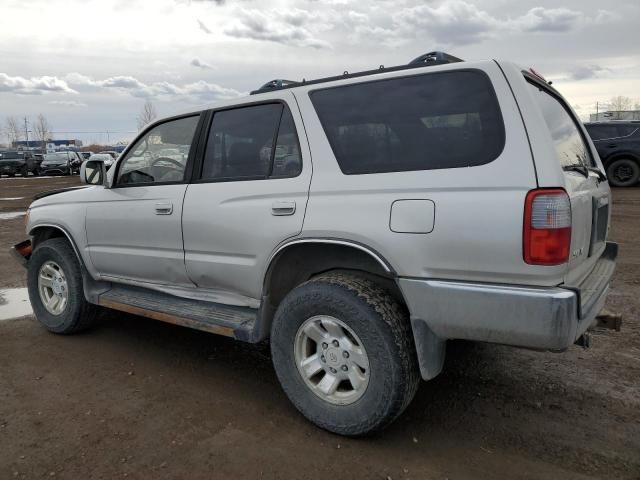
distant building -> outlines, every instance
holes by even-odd
[[[53,152],[66,149],[76,149],[82,147],[82,141],[75,139],[69,139],[53,140],[49,139],[43,147],[42,142],[35,140],[13,142],[12,147],[18,149],[33,149],[35,148],[45,150],[48,152]]]
[[[640,121],[640,110],[630,110],[626,111],[610,111],[600,112],[596,114],[590,114],[590,122],[596,122],[619,121],[629,121],[636,120]]]

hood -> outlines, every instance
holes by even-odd
[[[50,196],[77,190],[85,189],[90,186],[76,186],[74,187],[68,187],[39,193],[33,197],[34,201]]]

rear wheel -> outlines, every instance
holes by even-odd
[[[402,413],[414,396],[420,380],[415,349],[406,311],[390,294],[372,281],[352,275],[337,273],[330,273],[312,279],[291,291],[280,304],[275,315],[271,338],[272,357],[276,372],[285,392],[299,411],[312,422],[325,429],[339,434],[352,436],[363,435],[384,428]]]
[[[628,158],[622,158],[613,161],[607,168],[607,176],[610,184],[617,187],[627,187],[637,184],[640,179],[640,165],[632,159]]]
[[[65,238],[53,238],[38,245],[28,262],[27,273],[27,279],[28,291],[32,307],[37,320],[51,332],[61,334],[71,334],[88,328],[93,325],[98,313],[98,307],[87,302],[84,296],[81,268],[74,251]]]

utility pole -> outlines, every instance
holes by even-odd
[[[26,144],[27,150],[29,147],[28,128],[28,121],[26,115],[24,118],[25,136],[26,140]]]

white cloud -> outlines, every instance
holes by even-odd
[[[495,37],[500,34],[520,32],[539,33],[558,33],[567,32],[586,24],[596,24],[604,22],[613,15],[608,12],[600,10],[595,17],[590,17],[582,12],[565,8],[556,8],[534,7],[522,15],[511,18],[505,18],[499,15],[495,16],[471,3],[461,0],[449,0],[437,6],[419,5],[402,9],[392,17],[397,26],[408,36],[428,35],[441,44],[454,45],[465,45]]]
[[[4,73],[0,73],[0,92],[8,92],[16,94],[29,95],[37,95],[50,92],[65,93],[77,93],[75,90],[71,89],[65,81],[53,76],[46,76],[26,78],[19,76],[10,76]]]
[[[404,9],[393,15],[394,21],[406,31],[415,34],[422,33],[430,36],[440,43],[447,44],[465,44],[475,42],[491,36],[493,31],[501,27],[497,19],[474,5],[463,1],[456,0],[443,3],[435,8],[429,5],[421,5]]]
[[[72,100],[53,100],[55,101],[50,101],[46,103],[53,105],[58,105],[68,107],[85,107],[89,106],[85,103]]]
[[[536,7],[531,9],[524,15],[518,18],[513,22],[515,26],[521,27],[524,31],[531,32],[563,32],[571,30],[584,21],[586,17],[584,13],[564,8],[545,9],[544,7]]]
[[[203,62],[197,58],[194,58],[190,63],[190,65],[200,68],[206,69],[210,69],[212,68],[211,65],[207,64],[208,63]]]
[[[231,37],[272,42],[301,47],[324,48],[331,47],[328,42],[315,36],[306,24],[313,24],[321,17],[305,10],[295,9],[284,11],[276,10],[266,11],[241,8],[236,11],[235,19],[230,26],[224,29],[224,33]],[[323,23],[314,25],[315,29],[323,27]]]
[[[200,30],[208,34],[212,34],[212,31],[205,25],[203,21],[198,19],[197,22],[199,26]]]
[[[569,74],[569,78],[573,80],[584,80],[598,77],[608,73],[610,70],[606,68],[596,65],[581,65],[574,68]]]
[[[117,76],[99,80],[79,73],[73,72],[65,76],[66,81],[80,91],[94,91],[102,89],[112,89],[138,98],[157,97],[180,98],[190,97],[195,100],[204,101],[212,101],[237,97],[243,93],[233,89],[223,87],[217,84],[201,80],[180,86],[166,81],[149,83],[145,83],[132,76]]]

